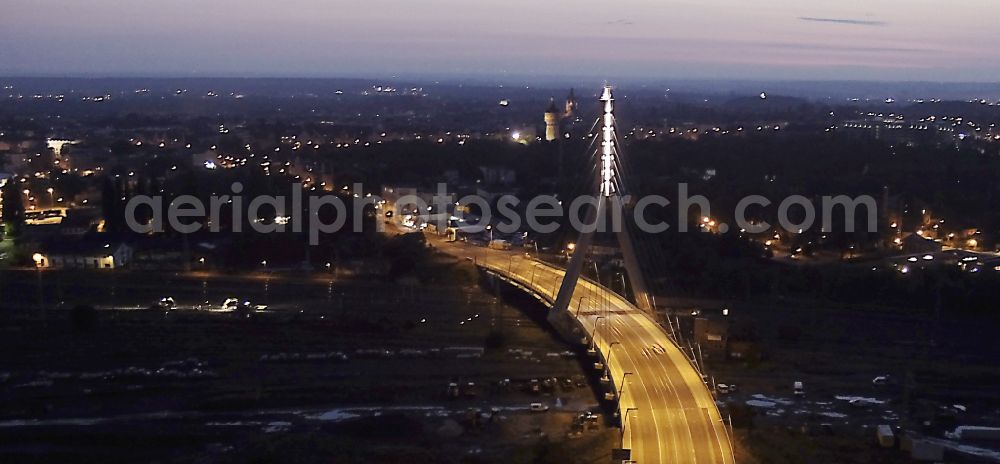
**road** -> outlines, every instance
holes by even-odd
[[[734,459],[727,428],[710,391],[680,348],[674,345],[664,330],[649,316],[617,294],[593,282],[581,280],[575,289],[570,309],[604,356],[610,369],[610,380],[620,390],[619,407],[624,422],[623,447],[632,449],[632,461],[639,463],[733,463]],[[508,277],[534,292],[551,305],[564,274],[562,269],[526,258],[523,254],[435,241],[436,248],[447,253],[473,258],[478,265]]]

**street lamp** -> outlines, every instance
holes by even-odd
[[[605,316],[598,316],[595,320],[594,324],[594,328],[593,332],[591,336],[591,342],[590,347],[588,350],[589,353],[592,354],[596,353],[596,340],[597,340],[599,324],[600,320],[605,318]]]
[[[598,325],[601,319],[605,319],[607,317],[605,316],[599,316],[595,318],[594,327],[594,334],[592,338],[592,340],[596,340],[598,333],[599,325]]]
[[[615,345],[621,345],[620,341],[615,341],[610,343],[607,356],[605,360],[605,376],[607,376],[607,372],[610,371],[610,362],[613,353],[613,349]]]
[[[582,306],[582,301],[586,299],[590,300],[585,296],[581,296],[578,301],[578,305],[576,311],[575,317],[579,318],[579,313]]]
[[[48,187],[50,188],[47,188],[47,193],[49,194],[50,198],[50,205],[54,205],[55,204],[54,197],[54,190],[52,187]]]
[[[605,358],[603,363],[599,362],[594,363],[595,370],[602,370],[602,376],[599,380],[603,383],[607,383],[611,381],[608,375],[609,369],[609,364],[614,345],[620,343],[616,341],[611,343],[606,354]]]
[[[621,398],[624,390],[625,381],[628,375],[633,375],[633,372],[623,372],[622,380],[618,387],[618,391],[616,397],[617,397],[617,401],[620,406],[621,403]]]
[[[638,408],[634,407],[631,407],[626,409],[624,416],[622,420],[622,425],[621,434],[623,440],[624,438],[625,430],[627,423],[627,422],[629,415],[632,411],[638,411]]]
[[[622,392],[623,394],[624,390],[624,387],[626,378],[631,375],[635,375],[634,374],[633,372],[624,372],[622,378],[621,384],[619,386],[619,399]]]
[[[267,260],[262,260],[261,263],[264,269],[265,278],[264,283],[264,295],[265,303],[270,304],[269,293],[270,276],[267,272]]]
[[[38,306],[43,312],[43,319],[44,317],[44,297],[42,277],[42,269],[45,258],[41,253],[36,252],[32,256],[35,263],[36,271],[36,284],[37,290]]]

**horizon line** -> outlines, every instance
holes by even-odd
[[[761,77],[749,78],[734,78],[691,76],[683,77],[679,76],[655,78],[625,77],[614,79],[605,77],[591,76],[518,74],[504,75],[506,79],[479,74],[438,76],[418,73],[409,74],[395,73],[379,76],[374,73],[362,75],[281,75],[277,74],[245,75],[228,75],[223,73],[207,75],[136,73],[101,74],[93,73],[74,73],[60,74],[38,73],[22,73],[6,74],[0,73],[0,79],[71,79],[88,80],[111,79],[147,79],[158,80],[181,79],[211,80],[218,79],[271,80],[362,80],[385,79],[419,81],[439,81],[443,83],[462,80],[488,82],[499,82],[504,80],[523,81],[569,82],[583,80],[614,81],[647,84],[671,81],[695,81],[763,83],[828,83],[915,84],[954,85],[1000,85],[1000,80],[993,81],[981,80],[933,80],[929,79],[905,80],[846,78],[819,79],[815,78],[783,77],[765,78]]]

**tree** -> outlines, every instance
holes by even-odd
[[[19,237],[23,230],[24,220],[24,210],[22,194],[18,189],[16,184],[12,182],[8,182],[2,190],[2,213],[6,235],[12,237]]]
[[[102,211],[106,226],[106,229],[112,232],[121,232],[124,228],[124,207],[122,199],[123,191],[120,185],[111,177],[105,177],[102,187]]]
[[[426,239],[422,233],[416,232],[393,237],[389,240],[384,249],[385,256],[390,260],[391,266],[389,274],[391,278],[395,278],[406,275],[416,270],[418,264],[426,255]]]

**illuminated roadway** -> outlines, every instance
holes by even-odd
[[[710,390],[702,381],[700,375],[682,352],[653,319],[616,293],[581,277],[575,289],[570,308],[586,331],[608,362],[611,383],[621,391],[619,408],[625,428],[622,439],[623,448],[632,449],[632,461],[639,463],[734,463],[729,435]],[[551,307],[564,274],[562,269],[529,259],[520,254],[459,245],[442,243],[438,248],[453,254],[473,258],[477,265],[515,283]]]

